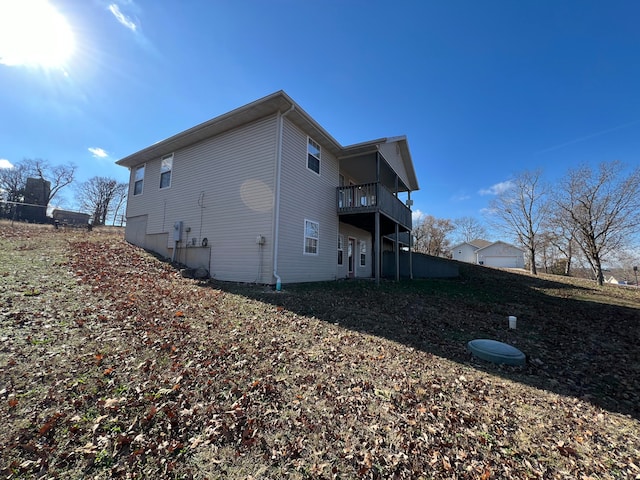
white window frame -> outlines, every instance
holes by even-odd
[[[359,263],[360,267],[366,267],[366,253],[367,255],[366,241],[360,241],[359,244],[359,256],[360,258]]]
[[[321,169],[321,146],[314,140],[310,137],[307,137],[307,159],[306,161],[307,169],[319,176]],[[317,160],[318,168],[317,166],[317,171],[310,166],[310,161],[311,157]],[[312,152],[312,148],[314,149]],[[317,152],[314,151],[317,150]]]
[[[170,188],[172,179],[173,161],[174,155],[172,153],[162,157],[160,163],[160,189]],[[167,185],[164,186],[162,185],[163,175],[165,175],[168,174],[169,181]],[[166,167],[168,163],[168,168]]]
[[[134,173],[133,186],[133,196],[138,196],[143,194],[144,188],[144,179],[146,167],[146,164],[144,164],[139,166],[135,167]],[[140,191],[136,193],[136,186],[139,182],[141,186]],[[142,171],[141,178],[139,178],[138,172]]]
[[[317,256],[319,253],[319,222],[314,221],[306,219],[304,221],[304,229],[303,254]],[[308,244],[307,240],[312,241]],[[310,231],[308,227],[312,227]],[[315,228],[312,226],[315,225]]]
[[[337,259],[338,261],[337,265],[339,266],[343,266],[344,264],[344,236],[342,235],[338,235],[337,242],[337,248],[338,254]]]

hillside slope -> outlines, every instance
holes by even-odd
[[[473,267],[464,268],[461,279],[394,283],[344,282],[287,286],[281,294],[264,287],[201,282],[181,278],[170,265],[123,241],[120,234],[108,229],[87,232],[55,231],[46,227],[0,223],[0,416],[0,474],[5,478],[204,478],[640,478],[640,424],[639,291],[555,278],[530,276]],[[490,337],[516,345],[530,357],[526,368],[501,367],[476,361],[464,350],[467,340]],[[518,329],[508,330],[506,315],[518,315]]]

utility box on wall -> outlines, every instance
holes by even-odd
[[[178,221],[174,223],[173,238],[173,240],[177,242],[181,241],[183,227],[183,223],[182,221]]]

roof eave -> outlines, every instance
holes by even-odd
[[[279,110],[283,111],[291,107],[293,102],[283,91],[279,91],[204,122],[143,149],[117,161],[116,164],[127,167],[132,167],[176,150],[257,119],[275,113]]]
[[[224,132],[268,116],[286,112],[289,120],[307,133],[331,153],[340,159],[377,151],[380,144],[396,142],[400,145],[402,159],[407,172],[410,190],[418,190],[419,188],[406,136],[392,137],[386,137],[344,147],[336,140],[302,108],[283,91],[281,90],[197,125],[165,139],[116,161],[118,165],[131,168]]]

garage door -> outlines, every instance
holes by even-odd
[[[484,258],[484,265],[487,266],[502,268],[518,268],[517,260],[517,256],[488,256]]]

